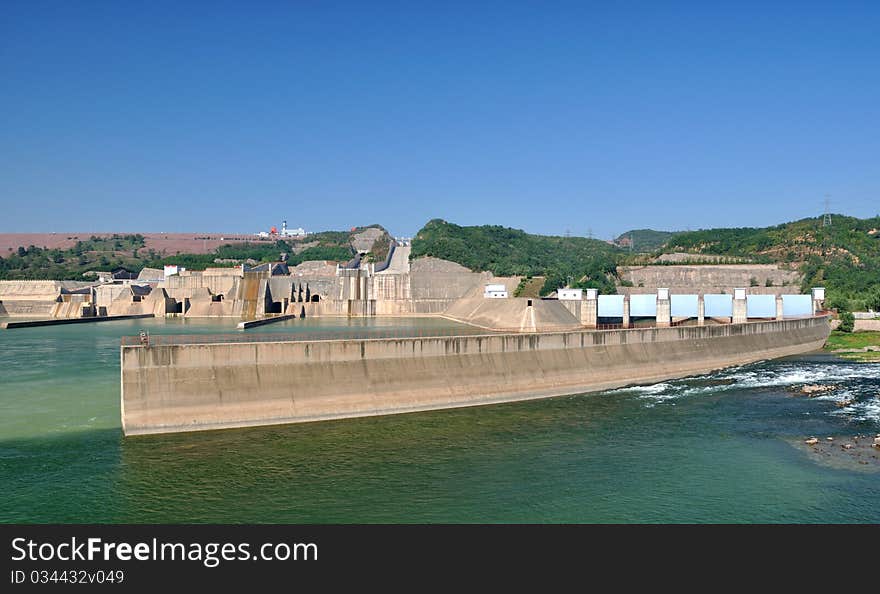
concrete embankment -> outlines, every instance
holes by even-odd
[[[50,317],[58,301],[62,291],[81,288],[89,284],[73,281],[23,280],[1,280],[0,285],[0,299],[3,303],[4,314],[12,317],[35,318]]]
[[[200,430],[309,421],[469,406],[578,393],[701,373],[732,365],[797,354],[821,348],[830,332],[827,317],[714,326],[447,337],[201,344],[176,344],[164,346],[123,346],[121,350],[122,380],[121,408],[123,430],[127,435]]]
[[[7,329],[24,328],[46,326],[78,324],[104,322],[108,322],[132,319],[149,318],[154,317],[154,314],[140,314],[136,315],[128,315],[110,316],[79,318],[67,318],[43,320],[12,322],[7,322],[0,324],[0,327]]]
[[[442,316],[448,319],[490,330],[504,330],[514,332],[557,331],[571,331],[583,328],[580,321],[569,312],[561,302],[556,300],[524,299],[488,299],[480,297],[461,299],[445,310]]]

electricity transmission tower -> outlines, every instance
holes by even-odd
[[[824,201],[824,211],[822,227],[828,227],[832,225],[832,221],[830,211],[830,195],[826,193]]]

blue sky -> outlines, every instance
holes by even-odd
[[[396,234],[411,234],[435,216],[461,224],[501,224],[539,233],[611,236],[631,228],[675,229],[774,224],[821,213],[824,194],[831,194],[832,211],[870,217],[880,211],[880,7],[878,2],[271,2],[29,2],[3,2],[0,26],[0,231],[260,231],[282,220],[314,231],[379,222]]]

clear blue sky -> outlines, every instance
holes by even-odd
[[[502,224],[540,233],[611,236],[631,228],[673,229],[772,224],[819,214],[827,192],[835,212],[871,217],[880,211],[880,2],[862,2],[492,2],[48,2],[6,2],[0,6],[0,231],[260,231],[282,220],[314,231],[380,222],[396,234],[412,234],[434,216],[462,224]]]

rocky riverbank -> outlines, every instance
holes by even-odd
[[[812,458],[819,462],[839,466],[850,467],[855,466],[865,469],[880,470],[880,435],[861,434],[857,435],[839,437],[827,436],[819,437],[810,435],[799,444],[801,448],[805,449]]]

